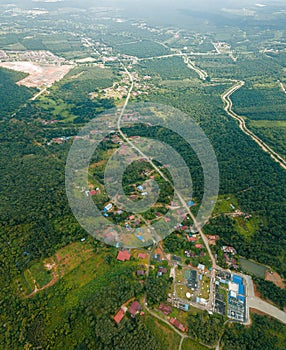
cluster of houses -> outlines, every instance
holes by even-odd
[[[61,137],[53,138],[49,143],[48,141],[47,145],[51,145],[52,143],[61,144],[68,141],[69,139],[70,141],[70,137],[67,137],[63,136]]]
[[[9,62],[24,61],[31,62],[35,62],[43,64],[61,64],[67,61],[63,58],[55,55],[52,52],[44,50],[36,50],[18,51],[0,50],[0,62],[2,61]]]
[[[188,328],[187,328],[182,324],[175,318],[171,318],[170,320],[170,324],[171,324],[182,332],[187,332],[188,330]]]
[[[189,330],[175,318],[170,318],[169,322],[175,327],[179,330],[183,332],[187,332]],[[161,303],[158,308],[165,316],[167,316],[172,313],[172,307],[163,303]]]
[[[113,318],[116,323],[119,324],[122,320],[127,312],[129,313],[132,318],[135,318],[137,314],[140,314],[140,316],[144,315],[144,312],[141,310],[143,309],[141,304],[137,301],[133,301],[129,308],[125,307],[127,306],[122,306],[115,316]]]
[[[237,253],[237,252],[234,247],[228,246],[223,246],[222,249],[224,253],[224,259],[226,263],[227,263],[230,268],[238,269],[237,259],[234,257]]]

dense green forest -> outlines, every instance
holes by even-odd
[[[262,295],[262,297],[271,301],[283,310],[286,306],[286,289],[283,289],[277,286],[273,283],[272,282],[257,278],[255,278],[255,282],[257,287],[257,291]]]
[[[253,313],[253,322],[251,327],[249,328],[239,324],[227,324],[221,343],[223,350],[255,350],[259,349],[264,350],[273,349],[282,350],[285,348],[286,336],[285,326],[273,319],[271,319],[265,316],[260,316]]]
[[[1,68],[0,69],[0,119],[8,116],[14,112],[22,105],[27,101],[27,99],[31,97],[33,93],[33,89],[29,89],[25,87],[16,85],[15,83],[25,78],[27,74]]]

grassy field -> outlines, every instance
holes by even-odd
[[[248,124],[251,126],[258,127],[258,128],[262,127],[269,128],[275,127],[286,128],[286,121],[282,120],[253,120]]]
[[[187,325],[187,320],[189,313],[190,312],[187,312],[180,310],[176,308],[173,308],[172,312],[169,316],[177,319],[185,325]]]
[[[173,350],[178,348],[180,341],[181,337],[176,333],[169,327],[164,323],[148,315],[144,315],[144,322],[146,326],[152,334],[157,340],[160,345],[160,350]]]
[[[236,217],[238,218],[234,218],[235,223],[235,227],[237,231],[245,236],[252,236],[259,228],[259,224],[262,224],[262,219],[258,217],[251,217],[250,219],[246,219],[242,217]]]
[[[42,262],[37,262],[32,265],[31,265],[29,269],[31,276],[35,279],[37,284],[40,288],[47,284],[50,280],[51,280],[52,276],[51,274],[43,264]]]
[[[45,267],[42,261],[40,262],[35,262],[34,263],[30,265],[30,267],[25,270],[17,280],[17,285],[21,295],[27,295],[31,293],[35,288],[35,284],[38,288],[41,288],[51,281],[52,277],[53,277],[51,272]]]
[[[96,256],[91,245],[87,242],[77,242],[69,245],[61,249],[55,254],[54,261],[56,262],[59,274],[62,276],[67,274],[73,270],[77,267],[82,263]]]
[[[220,195],[217,200],[213,214],[213,216],[224,213],[230,213],[234,212],[234,209],[232,209],[231,204],[236,208],[238,207],[238,203],[237,200],[234,195],[230,194],[226,194],[228,195]]]
[[[186,294],[187,292],[191,293],[192,296],[192,291],[186,286],[181,284],[177,284],[176,290],[177,292],[177,296],[180,298],[186,299]]]
[[[202,345],[197,343],[193,340],[189,338],[185,339],[184,340],[182,346],[182,350],[207,350],[208,348]]]
[[[210,282],[210,278],[204,275],[203,274],[203,278],[201,282],[201,286],[200,290],[199,297],[206,299],[210,298],[209,297]]]

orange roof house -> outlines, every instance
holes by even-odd
[[[125,314],[122,308],[118,311],[118,313],[114,316],[114,320],[118,325],[124,317]]]
[[[130,256],[131,256],[129,252],[127,251],[119,251],[117,256],[117,260],[122,261],[127,261],[125,260],[129,261],[130,260]]]

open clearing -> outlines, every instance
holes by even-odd
[[[17,82],[18,85],[22,85],[28,87],[34,87],[39,88],[43,86],[51,86],[55,82],[60,80],[75,66],[69,65],[42,64],[38,64],[31,62],[20,61],[18,62],[0,62],[0,67],[22,72],[29,74],[28,76],[21,80]]]
[[[265,280],[273,282],[275,285],[281,288],[286,288],[286,284],[285,284],[280,276],[277,272],[270,273],[270,271],[266,271],[266,273]]]

